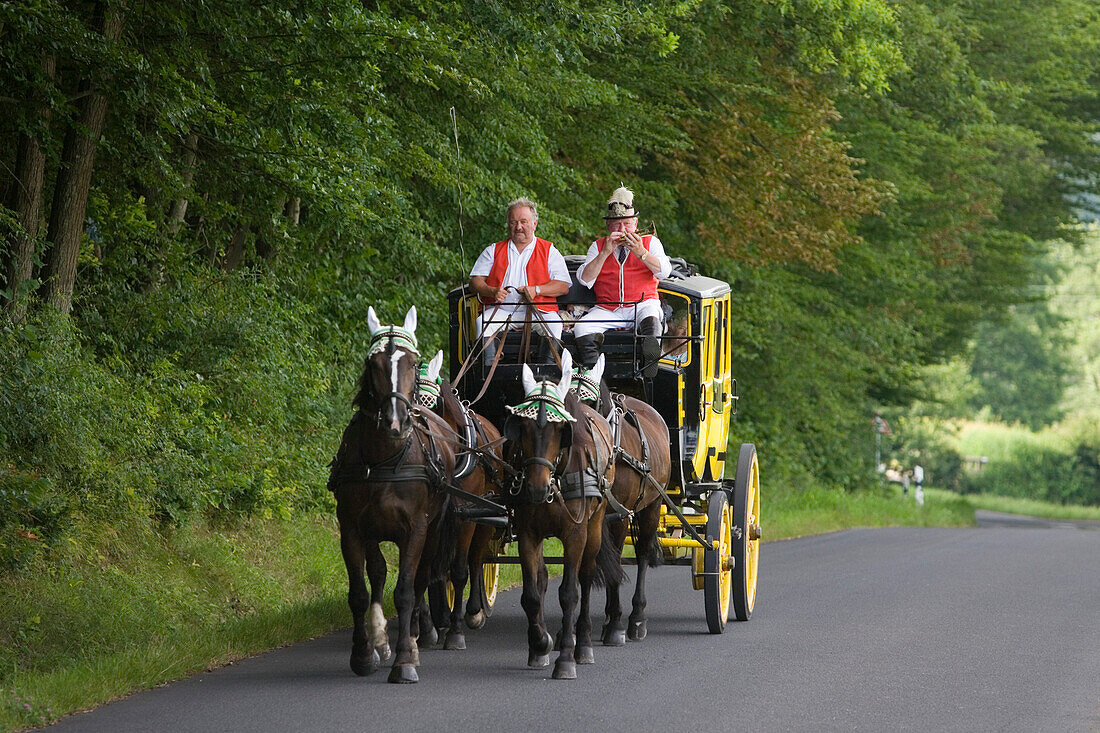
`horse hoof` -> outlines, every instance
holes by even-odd
[[[381,662],[389,659],[391,655],[391,649],[389,643],[383,643],[383,644],[375,648],[375,653]]]
[[[370,655],[358,655],[353,652],[350,662],[351,669],[357,676],[367,676],[377,671],[380,666],[380,658],[376,650],[372,649]]]
[[[548,632],[544,632],[541,646],[538,647],[539,652],[542,654],[548,654],[551,649],[551,646],[553,642],[551,637]]]
[[[485,626],[487,617],[484,611],[479,611],[475,614],[471,615],[468,614],[464,616],[465,623],[469,629],[473,630],[480,629]]]
[[[419,680],[415,666],[411,665],[394,665],[391,669],[388,679],[388,683],[403,684],[410,684],[417,683]]]
[[[439,634],[433,625],[428,625],[428,627],[422,631],[419,637],[417,638],[418,644],[427,647],[433,647],[439,642]]]
[[[559,659],[555,665],[552,677],[555,679],[576,679],[576,663],[571,660],[563,660]]]
[[[618,647],[625,646],[626,642],[626,632],[621,629],[616,629],[605,632],[602,639],[603,644],[606,646]]]
[[[647,636],[647,628],[645,619],[640,621],[630,622],[627,634],[630,640],[635,641],[641,641]]]
[[[578,664],[594,664],[594,652],[592,646],[576,646],[574,653],[574,661]]]
[[[466,645],[464,635],[463,633],[455,631],[449,631],[446,636],[443,648],[446,650],[466,650]]]
[[[540,654],[536,652],[530,652],[527,664],[529,668],[543,668],[549,666],[549,653]]]

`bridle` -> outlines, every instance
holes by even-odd
[[[397,375],[392,371],[398,368],[400,356],[394,360],[399,348],[410,354],[415,361],[419,356],[415,335],[403,328],[396,326],[381,328],[373,334],[367,356],[368,360],[383,352],[390,357],[390,380],[394,387],[391,391],[378,396],[379,408],[375,414],[375,425],[380,431],[383,421],[383,411],[381,407],[388,400],[394,400],[394,413],[396,414],[396,402],[405,404],[406,412],[401,421],[398,439],[406,441],[412,428],[412,418],[414,411],[414,403],[410,397],[397,389]]]

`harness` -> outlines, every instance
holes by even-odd
[[[593,455],[589,447],[585,448],[586,464],[579,470],[566,473],[566,469],[572,461],[575,442],[571,441],[569,446],[560,450],[554,461],[538,456],[528,457],[523,462],[521,471],[516,473],[507,491],[512,503],[549,504],[557,499],[563,502],[580,498],[606,498],[610,496],[610,483],[606,478],[606,473],[615,462],[611,444],[607,445],[608,462],[600,470],[598,456]],[[517,417],[532,420],[542,429],[552,422],[576,423],[577,419],[570,414],[551,382],[542,382],[517,406],[508,406],[507,410]],[[544,489],[535,489],[527,479],[527,468],[533,465],[543,466],[551,471],[551,480]],[[585,427],[591,436],[596,433],[587,415],[582,415]]]

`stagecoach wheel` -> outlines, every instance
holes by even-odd
[[[733,520],[742,530],[741,537],[733,539],[732,554],[736,559],[733,582],[733,606],[735,618],[739,621],[747,621],[752,613],[755,601],[760,540],[760,491],[757,453],[754,444],[742,444],[739,453],[733,498]]]
[[[446,610],[448,614],[454,609],[456,601],[455,594],[455,589],[452,581],[448,578],[445,588],[446,592],[445,594]]]
[[[732,574],[730,564],[732,515],[727,494],[724,490],[718,489],[711,492],[708,499],[706,532],[708,539],[719,539],[718,547],[704,551],[704,576],[703,581],[704,601],[709,631],[714,634],[722,634],[728,618],[730,606]]]
[[[486,616],[491,616],[499,588],[500,565],[497,563],[485,562],[482,568],[482,607]],[[507,548],[507,543],[495,537],[488,548],[491,556],[503,555]]]

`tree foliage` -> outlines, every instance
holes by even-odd
[[[445,291],[464,278],[476,251],[500,236],[505,201],[526,194],[541,204],[540,232],[567,251],[582,252],[600,226],[599,211],[608,191],[625,181],[670,248],[734,283],[738,295],[735,369],[746,399],[738,435],[773,450],[779,464],[849,486],[864,480],[869,455],[857,450],[872,405],[904,404],[921,390],[918,367],[962,352],[978,321],[1023,300],[1038,243],[1073,218],[1067,198],[1097,176],[1097,16],[1086,0],[1048,0],[1027,9],[980,0],[803,0],[510,3],[491,0],[252,3],[23,0],[0,5],[0,72],[5,80],[0,135],[19,143],[0,151],[0,274],[8,352],[33,365],[27,331],[53,322],[43,308],[71,309],[72,334],[55,345],[81,366],[46,384],[81,395],[78,373],[106,374],[100,403],[158,427],[133,430],[133,441],[80,449],[137,465],[155,453],[176,463],[144,475],[149,511],[178,521],[203,506],[284,507],[324,503],[321,474],[365,345],[368,305],[395,320],[413,302],[421,306],[425,349],[443,344]],[[74,480],[67,465],[34,453],[37,438],[16,419],[5,427],[4,461],[58,481]],[[76,198],[56,194],[83,162],[92,161],[88,181],[69,185]],[[36,373],[17,366],[4,377],[21,386]],[[102,129],[88,123],[91,101],[103,104]],[[21,417],[42,408],[23,401]]]

